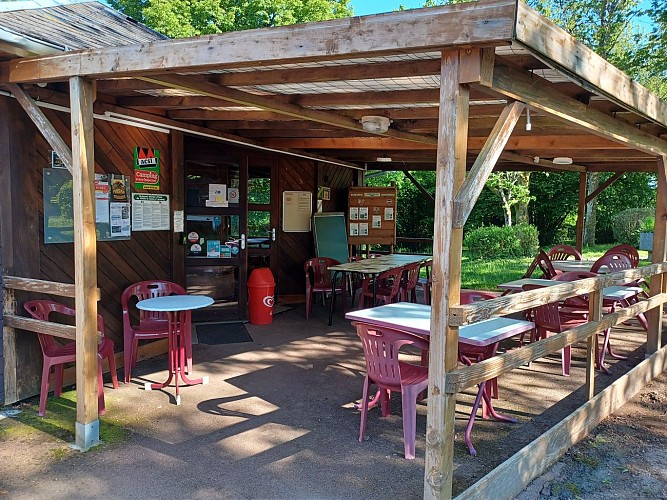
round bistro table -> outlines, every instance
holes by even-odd
[[[179,390],[179,378],[186,385],[208,384],[208,376],[195,379],[188,378],[191,374],[186,375],[185,342],[192,342],[189,333],[191,326],[191,310],[207,307],[214,302],[212,298],[200,295],[171,295],[142,300],[137,303],[137,309],[158,312],[166,312],[168,319],[168,338],[169,372],[168,379],[163,383],[154,383],[146,382],[144,386],[145,390],[161,389],[170,384],[174,378],[176,397],[176,404],[180,406],[181,400]]]

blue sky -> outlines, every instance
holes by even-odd
[[[423,6],[423,0],[351,0],[351,4],[354,10],[354,14],[358,16],[384,12],[390,12],[396,10],[401,4],[408,8],[418,8]]]

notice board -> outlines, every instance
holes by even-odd
[[[341,212],[322,212],[313,215],[313,229],[316,253],[317,257],[328,257],[333,258],[342,263],[347,262],[349,254],[345,213]]]
[[[390,245],[393,249],[396,239],[396,187],[350,187],[348,195],[348,211],[347,230],[349,245],[368,245],[372,244],[385,245]]]
[[[283,191],[283,213],[282,230],[285,232],[311,232],[312,201],[312,193],[308,191]]]

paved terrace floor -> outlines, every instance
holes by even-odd
[[[391,417],[380,418],[378,408],[369,412],[366,443],[358,443],[359,413],[352,405],[360,397],[364,370],[362,348],[350,324],[337,311],[332,327],[327,326],[327,309],[315,303],[313,316],[307,322],[303,304],[276,316],[271,326],[246,326],[254,341],[245,343],[194,346],[195,374],[210,376],[210,384],[182,388],[182,406],[174,405],[173,388],[149,392],[143,391],[143,382],[166,379],[166,355],[139,363],[131,383],[114,390],[106,383],[107,413],[101,425],[121,425],[131,430],[130,438],[120,443],[101,446],[86,454],[72,453],[61,460],[44,460],[41,447],[8,435],[0,438],[0,489],[12,498],[310,498],[344,498],[349,499],[422,498],[426,405],[418,407],[416,460],[403,459],[400,395],[393,396]],[[459,492],[583,403],[585,344],[573,348],[572,376],[560,376],[560,356],[551,356],[501,377],[498,409],[520,420],[515,424],[478,419],[472,433],[478,456],[469,456],[462,436],[473,398],[472,390],[459,398],[455,447],[455,492]],[[625,361],[609,359],[612,375],[597,374],[598,391],[645,358],[642,344],[646,335],[635,321],[614,331],[611,338],[616,351],[631,357]],[[35,467],[18,468],[12,458],[21,447],[21,455],[32,454],[43,457]]]

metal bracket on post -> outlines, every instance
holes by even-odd
[[[87,424],[83,424],[79,422],[76,422],[75,442],[71,447],[77,450],[84,452],[95,446],[100,444],[99,433],[99,419]]]

